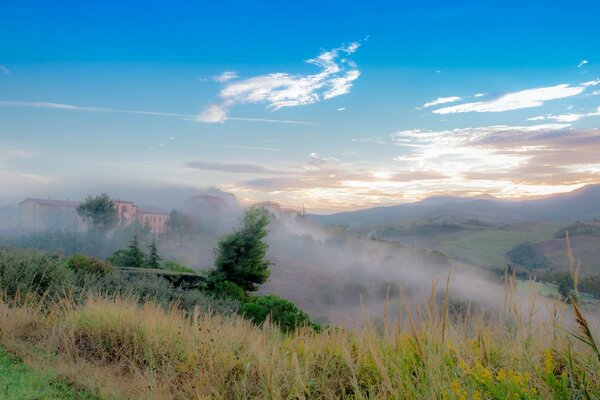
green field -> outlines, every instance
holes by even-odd
[[[0,348],[0,399],[5,400],[53,400],[76,399],[87,400],[98,399],[98,397],[77,389],[59,380],[49,372],[40,373],[32,371],[19,360],[13,357]]]
[[[496,227],[489,229],[461,231],[435,237],[436,243],[430,242],[429,245],[433,245],[435,249],[441,251],[449,257],[464,259],[476,264],[483,266],[503,268],[507,262],[506,253],[516,245],[526,241],[537,242],[551,239],[558,228],[557,225],[547,224],[530,224],[532,225],[515,226],[505,229]]]

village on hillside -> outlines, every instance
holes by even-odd
[[[33,232],[49,230],[65,230],[83,232],[89,229],[87,222],[78,214],[77,207],[82,203],[79,201],[36,198],[27,198],[19,203],[19,211],[18,228],[24,232]],[[148,228],[149,233],[158,236],[167,233],[170,213],[157,207],[141,206],[132,201],[117,199],[112,199],[118,218],[118,225],[127,226],[137,221],[140,225]],[[267,210],[276,215],[298,216],[304,214],[304,210],[282,207],[278,202],[266,201],[253,204],[253,205]],[[188,203],[193,200],[197,207],[199,202],[212,209],[223,206],[215,200],[224,200],[213,196],[203,195],[188,199]]]

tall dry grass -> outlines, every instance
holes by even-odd
[[[401,314],[376,325],[368,319],[360,330],[329,328],[319,333],[307,329],[285,334],[267,322],[259,328],[241,318],[199,313],[187,314],[175,306],[167,309],[152,303],[141,305],[131,299],[92,297],[81,306],[65,298],[43,309],[34,301],[0,301],[0,339],[3,345],[24,356],[29,363],[56,370],[68,379],[84,386],[95,387],[108,397],[132,399],[243,399],[251,398],[286,399],[321,399],[344,398],[367,399],[475,399],[479,398],[544,399],[598,398],[600,394],[600,358],[589,344],[576,339],[563,328],[573,331],[580,327],[559,316],[571,314],[566,304],[556,304],[554,317],[546,320],[535,319],[535,305],[523,314],[514,303],[515,296],[507,296],[507,310],[492,318],[469,311],[459,316],[449,315],[447,298],[440,306],[433,297],[417,308],[401,297]],[[508,277],[506,286],[514,287],[513,277]],[[580,309],[577,318],[587,322]]]

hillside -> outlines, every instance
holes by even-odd
[[[479,198],[443,197],[434,197],[413,203],[382,207],[376,207],[355,211],[338,213],[327,215],[310,215],[312,219],[321,223],[351,226],[355,227],[396,224],[408,221],[422,219],[456,221],[465,221],[471,219],[476,219],[484,222],[501,223],[511,223],[523,221],[541,221],[553,223],[565,223],[580,220],[592,220],[600,217],[600,185],[589,185],[574,191],[531,200],[509,201],[494,199]]]

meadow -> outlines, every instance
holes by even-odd
[[[592,334],[594,328],[577,307],[555,300],[548,318],[538,313],[533,292],[529,309],[516,301],[516,280],[508,278],[505,304],[495,311],[479,312],[475,306],[457,310],[447,297],[440,301],[435,295],[416,303],[400,296],[397,316],[387,313],[381,321],[372,320],[364,314],[361,328],[326,327],[321,330],[304,327],[286,333],[268,320],[258,326],[238,315],[211,311],[211,302],[199,302],[185,309],[177,298],[168,304],[126,293],[110,296],[94,291],[84,297],[50,286],[38,291],[45,278],[35,275],[36,279],[26,282],[10,293],[3,287],[5,294],[0,302],[0,345],[37,371],[51,371],[65,381],[109,399],[242,399],[251,398],[292,399],[379,399],[394,398],[417,399],[429,398],[450,399],[592,399],[600,396],[600,356]]]

